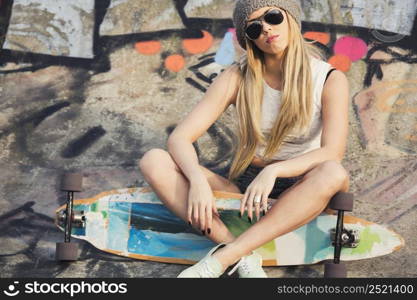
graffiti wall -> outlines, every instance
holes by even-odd
[[[68,171],[78,171],[84,174],[84,189],[76,198],[89,197],[106,190],[146,185],[136,161],[151,148],[165,148],[168,135],[202,97],[214,79],[245,52],[238,45],[231,17],[235,0],[76,0],[0,0],[0,7],[0,223],[1,228],[0,263],[4,277],[23,276],[30,269],[30,276],[57,277],[92,277],[103,276],[132,277],[174,277],[183,266],[131,260],[99,252],[87,243],[80,243],[82,262],[71,265],[57,264],[53,259],[56,242],[63,238],[53,223],[54,210],[66,200],[59,188],[62,174]],[[415,276],[417,252],[414,221],[417,216],[417,27],[416,15],[417,1],[359,0],[315,1],[300,0],[303,11],[302,28],[305,39],[314,41],[326,54],[327,61],[347,75],[350,84],[349,141],[343,165],[350,171],[351,190],[355,195],[355,216],[386,225],[402,235],[407,243],[405,248],[387,257],[349,264],[348,269],[354,277],[402,277]],[[233,156],[236,142],[236,117],[234,107],[229,107],[224,113],[194,145],[201,164],[226,177]],[[319,266],[292,268],[266,268],[269,276],[306,277],[319,277],[323,268]]]

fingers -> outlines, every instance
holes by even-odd
[[[260,219],[261,201],[262,203],[261,199],[265,196],[261,196],[264,194],[247,189],[244,196],[241,201],[240,211],[241,217],[243,214],[246,206],[247,207],[248,221],[252,223],[253,217],[253,208],[255,208],[255,214],[258,220]],[[258,198],[257,202],[254,200]],[[267,196],[264,197],[267,199]]]
[[[216,203],[216,199],[217,198],[213,197],[212,208],[211,210],[213,214],[214,213],[218,217],[220,218],[220,215],[217,209]]]
[[[256,194],[254,198],[255,214],[258,221],[260,218],[260,211],[261,197],[263,197],[259,194]]]
[[[203,235],[211,234],[213,221],[213,213],[220,217],[216,207],[211,203],[207,205],[201,204],[189,204],[187,215],[187,220],[190,225],[200,229]]]
[[[207,214],[206,223],[206,233],[208,236],[211,232],[212,224],[212,206],[213,205],[209,204],[206,209],[206,216]]]
[[[255,215],[258,220],[267,213],[268,197],[268,193],[263,193],[257,192],[247,189],[241,201],[240,210],[240,218],[243,214],[246,207],[247,209],[248,221],[252,223],[252,220],[254,220],[253,211],[255,211]]]
[[[246,191],[242,199],[241,198],[240,213],[240,217],[242,217],[244,213],[245,208],[248,197],[249,192],[247,189]]]
[[[220,215],[218,211],[217,210],[216,197],[213,196],[213,200],[211,204],[211,212],[220,218]]]
[[[192,216],[193,208],[191,204],[189,202],[188,207],[187,216],[187,220],[189,225],[192,225],[193,221],[192,223]]]
[[[198,207],[194,206],[193,207],[193,219],[192,223],[195,227],[199,226],[199,211]]]
[[[248,198],[246,206],[247,206],[247,210],[248,218],[249,222],[252,223],[253,217],[253,205],[255,194],[256,196],[255,192],[251,191],[250,190],[250,194]]]
[[[206,227],[206,206],[204,204],[200,204],[199,207],[199,214],[200,220],[199,218],[200,223],[199,225],[201,230],[203,234],[204,235],[205,235]]]
[[[266,213],[268,208],[268,196],[267,194],[263,194],[262,199],[262,206],[261,211],[262,209],[262,216],[265,216]]]
[[[213,204],[212,210],[213,214],[214,214],[218,217],[220,218],[220,215],[218,211],[216,206],[214,205]]]

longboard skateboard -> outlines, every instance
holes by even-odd
[[[91,198],[74,200],[74,215],[71,233],[73,237],[87,241],[100,250],[118,255],[137,259],[182,264],[193,264],[203,258],[210,249],[215,246],[213,242],[191,227],[185,222],[171,213],[161,202],[149,187],[114,190],[101,193]],[[337,216],[324,212],[309,223],[254,250],[263,256],[263,266],[281,266],[313,264],[332,259],[334,250],[332,243]],[[345,261],[365,259],[389,254],[401,248],[404,244],[402,237],[383,226],[352,216],[344,216],[344,228],[351,233],[351,244],[342,248],[340,260]],[[238,216],[241,194],[215,191],[213,192],[221,219],[236,237],[252,225],[247,220]],[[64,231],[65,220],[64,216],[65,206],[61,206],[56,211],[56,225]]]

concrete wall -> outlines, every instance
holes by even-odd
[[[65,201],[65,195],[59,191],[61,175],[67,171],[81,171],[84,175],[84,192],[77,194],[77,198],[93,196],[99,192],[119,188],[147,185],[137,167],[137,160],[148,150],[155,147],[166,148],[167,136],[201,98],[213,79],[243,53],[236,41],[231,17],[234,0],[160,0],[156,1],[136,0],[69,1],[1,0],[0,5],[0,97],[0,224],[2,228],[0,251],[1,276],[86,277],[108,276],[123,277],[174,277],[184,266],[130,260],[102,253],[86,243],[81,243],[83,261],[68,265],[59,265],[53,261],[55,242],[62,240],[62,234],[55,228],[52,218],[56,207]],[[343,164],[350,172],[351,190],[356,196],[354,215],[386,225],[405,237],[406,247],[388,256],[347,264],[351,277],[413,277],[417,274],[415,220],[417,216],[417,97],[417,24],[415,18],[417,0],[399,1],[360,0],[312,1],[303,0],[303,32],[306,38],[318,40],[327,54],[328,61],[346,74],[350,82],[350,131],[347,151]],[[225,177],[234,152],[236,120],[234,108],[229,108],[195,145],[201,163]],[[270,277],[321,277],[322,265],[308,267],[266,268]]]

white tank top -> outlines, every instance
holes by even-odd
[[[283,143],[276,154],[270,160],[287,160],[301,155],[315,149],[320,148],[321,144],[322,125],[321,110],[321,99],[323,87],[328,72],[332,67],[330,64],[319,59],[311,57],[311,67],[313,83],[313,108],[312,119],[308,130],[302,135],[294,135],[290,134],[285,137]],[[271,88],[264,80],[264,94],[262,107],[261,128],[262,132],[268,137],[279,112],[281,102],[282,92]],[[262,158],[265,150],[265,144],[257,146],[256,152],[256,156]]]

